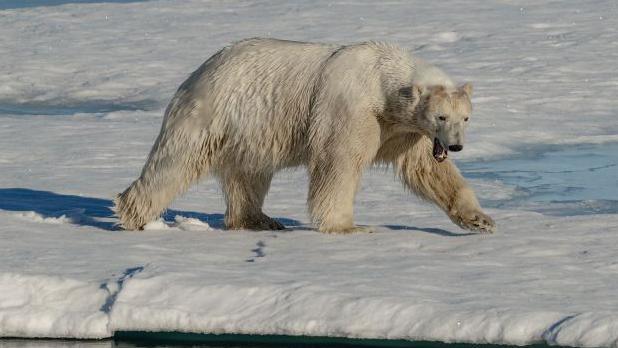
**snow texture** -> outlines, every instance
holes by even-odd
[[[379,3],[326,1],[286,2],[149,1],[124,3],[49,1],[55,6],[17,6],[0,9],[0,179],[0,337],[57,337],[104,338],[125,330],[213,333],[278,334],[513,344],[546,343],[585,347],[618,346],[618,203],[610,197],[589,201],[534,201],[534,195],[506,181],[496,168],[500,160],[516,156],[534,156],[565,147],[596,143],[596,149],[613,148],[618,140],[618,69],[618,4],[614,1],[579,2],[401,1]],[[377,233],[339,236],[319,234],[308,225],[305,204],[307,179],[303,170],[290,170],[275,177],[265,210],[290,228],[282,232],[222,231],[224,203],[216,181],[207,178],[174,203],[162,220],[153,222],[142,232],[119,231],[110,208],[113,195],[123,190],[137,175],[159,130],[164,106],[185,77],[215,51],[235,40],[256,36],[327,42],[353,42],[371,39],[393,41],[443,68],[460,81],[471,81],[475,84],[474,110],[465,151],[454,156],[464,167],[477,163],[471,182],[499,225],[496,235],[475,235],[458,229],[442,213],[406,193],[388,170],[377,169],[367,173],[357,200],[356,221],[377,226]],[[615,160],[607,166],[603,184],[616,184]],[[569,214],[549,214],[557,209],[573,211]]]

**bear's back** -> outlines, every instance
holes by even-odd
[[[226,158],[234,162],[258,162],[263,166],[292,166],[304,161],[311,100],[321,67],[338,46],[269,39],[247,39],[226,47],[211,57],[183,83],[170,106],[166,121],[184,127],[208,129],[212,136],[225,139],[226,154],[239,158]],[[190,115],[173,111],[180,108],[191,109]]]
[[[348,74],[363,76],[375,75],[375,81],[386,81],[378,76],[384,72],[391,76],[387,83],[394,86],[376,86],[374,95],[383,95],[383,88],[390,89],[409,81],[412,63],[407,53],[395,46],[371,42],[343,46],[272,39],[253,38],[240,41],[221,50],[211,57],[183,83],[171,103],[166,116],[166,123],[193,129],[207,129],[212,136],[225,140],[226,154],[239,158],[226,158],[234,162],[252,162],[271,167],[284,167],[302,164],[306,160],[309,129],[313,118],[312,109],[317,90],[321,88],[325,79],[336,79],[329,66],[343,70]]]

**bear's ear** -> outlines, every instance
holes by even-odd
[[[420,100],[421,96],[426,93],[426,88],[425,86],[417,85],[416,84],[412,86],[413,95],[414,95],[416,99]]]
[[[464,83],[460,88],[461,90],[471,98],[472,96],[473,91],[473,87],[471,83]]]
[[[443,85],[433,85],[429,87],[429,90],[432,95],[437,95],[441,94],[442,95],[446,94],[446,87]]]

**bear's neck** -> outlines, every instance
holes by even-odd
[[[381,137],[383,142],[393,137],[408,133],[413,133],[425,135],[431,137],[430,132],[423,129],[420,120],[427,110],[427,99],[423,98],[416,106],[411,116],[406,114],[405,119],[401,119],[401,115],[403,111],[401,105],[387,105],[382,114],[378,116],[378,118],[381,128]]]

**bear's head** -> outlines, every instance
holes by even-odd
[[[415,85],[411,87],[406,87],[399,90],[395,107],[390,110],[389,114],[391,123],[396,124],[396,128],[405,131],[419,132],[433,139],[433,156],[439,163],[447,158],[448,151],[462,151],[464,143],[465,128],[469,122],[472,107],[471,102],[472,86],[469,82],[457,88],[447,88],[443,86],[423,86]]]

